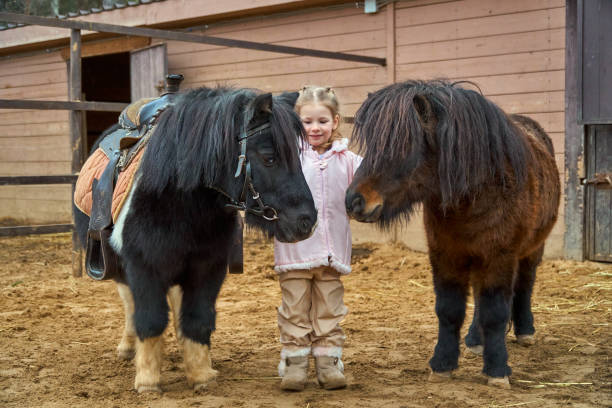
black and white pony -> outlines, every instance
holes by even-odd
[[[187,381],[198,391],[217,375],[212,368],[209,350],[211,334],[215,327],[215,303],[225,276],[232,233],[237,227],[239,209],[245,210],[247,223],[284,242],[295,242],[309,237],[316,223],[317,215],[311,194],[301,171],[298,149],[305,139],[301,122],[293,110],[297,93],[274,96],[249,89],[201,88],[178,94],[174,104],[162,114],[149,142],[128,197],[116,221],[111,238],[111,245],[120,258],[122,273],[116,280],[125,308],[126,326],[117,351],[122,359],[136,357],[135,390],[160,392],[162,345],[161,336],[169,321],[169,298],[182,345]],[[89,216],[79,212],[76,223],[82,242],[85,242]]]

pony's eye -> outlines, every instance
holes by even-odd
[[[275,163],[276,159],[274,156],[270,155],[271,156],[264,156],[263,159],[265,165],[267,166],[271,166]]]

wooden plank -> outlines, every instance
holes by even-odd
[[[42,123],[38,124],[20,123],[22,124],[3,126],[5,125],[0,125],[0,149],[4,149],[12,145],[17,146],[26,144],[36,143],[36,144],[42,141],[41,137],[58,136],[62,136],[63,140],[66,140],[66,136],[69,132],[69,124],[66,122],[51,122],[47,124]],[[34,141],[31,140],[27,141],[21,139],[25,138],[29,138],[31,137],[38,138]]]
[[[547,9],[566,6],[564,0],[515,0],[511,1],[495,0],[467,0],[463,1],[447,2],[436,4],[428,4],[424,5],[413,2],[400,2],[398,5],[397,16],[396,16],[398,27],[427,24],[448,21],[480,17],[515,13],[525,11]]]
[[[46,86],[52,84],[66,84],[66,67],[65,65],[60,69],[48,67],[50,68],[44,72],[26,73],[24,72],[20,73],[16,73],[9,75],[4,71],[0,76],[0,88],[16,88],[24,86],[30,86],[39,85]]]
[[[84,42],[82,45],[81,57],[84,58],[95,56],[118,53],[127,52],[131,51],[135,49],[147,47],[151,44],[151,39],[147,37],[143,37],[125,36],[125,37],[109,39],[107,40]],[[69,46],[60,50],[61,57],[65,60],[68,60],[70,56],[70,51]]]
[[[56,161],[52,162],[48,161],[38,162],[10,161],[0,161],[0,173],[4,176],[34,176],[43,174],[47,174],[51,175],[56,174],[66,174],[70,172],[71,162],[68,156],[65,161]]]
[[[551,92],[530,93],[497,95],[486,95],[508,113],[523,113],[558,112],[564,109],[564,91],[553,91]]]
[[[19,64],[9,64],[5,61],[0,61],[0,78],[7,76],[11,76],[23,74],[33,74],[42,73],[50,71],[62,71],[64,74],[64,83],[66,80],[66,62],[64,61],[57,62],[53,61],[46,64],[42,64],[20,66]]]
[[[68,112],[66,111],[62,112],[46,110],[27,110],[5,109],[0,109],[0,126],[21,124],[26,123],[30,124],[41,123],[47,123],[59,121],[68,121]],[[2,133],[0,130],[0,136]]]
[[[24,226],[6,227],[0,227],[0,236],[5,237],[9,237],[31,235],[36,235],[69,232],[73,230],[73,224],[51,224],[47,225]]]
[[[553,29],[534,32],[509,34],[488,37],[438,42],[430,44],[422,44],[403,46],[399,46],[397,52],[397,63],[401,64],[431,61],[440,61],[463,58],[502,55],[513,53],[541,51],[564,48],[565,33],[564,29]]]
[[[397,45],[404,45],[436,42],[472,38],[485,37],[522,32],[528,32],[545,30],[565,27],[565,12],[564,8],[551,9],[483,17],[465,20],[460,20],[397,28]]]
[[[557,70],[553,71],[547,71],[501,75],[473,76],[443,76],[452,81],[458,81],[467,80],[475,83],[484,94],[495,94],[497,95],[515,93],[556,91],[560,91],[564,90],[565,75],[565,70]],[[440,75],[433,75],[425,74],[417,78],[426,79],[431,79],[440,78]],[[470,84],[464,84],[463,88],[478,89]]]
[[[70,222],[71,216],[69,194],[67,194],[67,199],[62,201],[36,200],[25,200],[12,198],[8,200],[0,199],[0,214],[8,214],[12,218],[20,220],[24,220],[29,224],[66,223]]]
[[[398,80],[430,77],[431,78],[449,78],[472,77],[490,75],[510,74],[554,70],[563,70],[565,66],[565,58],[563,49],[545,50],[529,52],[512,53],[503,55],[461,58],[431,62],[423,62],[404,64],[398,64],[397,69]]]
[[[22,139],[16,138],[20,142],[16,142],[14,138],[6,138],[0,139],[0,161],[14,161],[18,160],[27,162],[36,161],[63,161],[71,156],[70,144],[67,132],[66,134],[58,136],[36,137]]]
[[[59,63],[66,64],[62,59],[59,51],[53,51],[43,50],[32,54],[24,55],[9,55],[0,57],[0,64],[9,71],[15,69],[23,68],[26,69],[30,68],[43,70],[47,66]]]
[[[0,98],[5,99],[23,99],[46,100],[44,99],[58,100],[67,99],[68,94],[67,91],[67,82],[62,83],[52,84],[43,86],[39,85],[28,86],[24,86],[17,88],[8,88],[0,89]]]
[[[58,203],[69,202],[72,198],[70,185],[66,184],[53,184],[51,185],[6,185],[0,187],[0,199],[7,200],[13,199],[14,200],[33,201],[56,202]],[[65,209],[69,212],[70,210],[69,206]]]

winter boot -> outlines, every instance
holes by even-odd
[[[310,348],[303,348],[305,349],[291,350],[282,349],[281,354],[281,360],[278,368],[279,374],[282,378],[281,385],[281,390],[301,391],[304,389],[307,381],[309,361]]]
[[[317,347],[313,349],[313,354],[315,358],[315,365],[318,382],[325,389],[330,390],[342,388],[346,387],[347,383],[344,373],[344,366],[341,359],[342,349],[339,347]]]

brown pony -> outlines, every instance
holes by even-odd
[[[346,207],[349,215],[361,222],[376,222],[383,228],[398,220],[409,220],[416,203],[422,203],[436,298],[435,310],[439,321],[438,341],[431,362],[431,381],[446,380],[458,366],[460,331],[465,315],[468,292],[471,285],[476,305],[473,322],[465,340],[468,347],[483,354],[485,374],[489,384],[509,388],[510,370],[505,342],[506,329],[511,319],[519,344],[533,344],[534,332],[531,299],[536,267],[540,263],[545,241],[557,218],[560,184],[551,140],[535,121],[520,115],[507,116],[500,108],[477,92],[443,81],[431,81],[409,81],[388,86],[370,95],[357,112],[353,136],[364,153],[364,159],[346,193]]]

